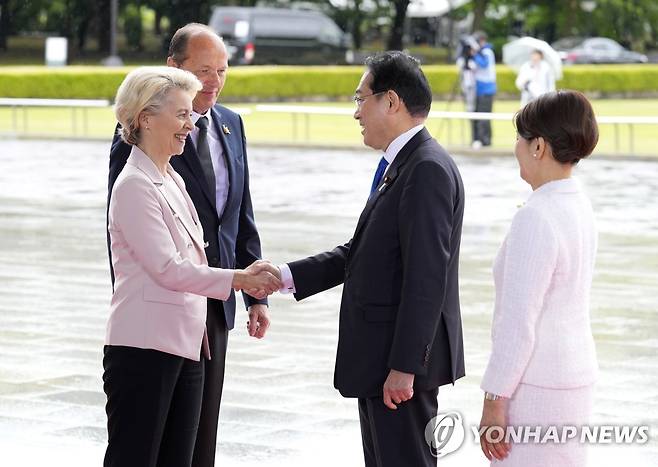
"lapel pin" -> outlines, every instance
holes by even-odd
[[[383,181],[383,184],[379,187],[378,192],[382,192],[392,180],[390,177],[386,176]]]
[[[208,248],[209,246],[209,242],[204,242],[203,246],[204,248]]]
[[[224,124],[222,125],[222,129],[224,133],[224,134],[229,135],[231,134],[230,130],[226,124]]]

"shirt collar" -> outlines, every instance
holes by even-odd
[[[582,191],[582,187],[578,179],[572,177],[555,180],[545,183],[534,190],[530,196],[530,198],[553,193],[576,193]]]
[[[417,133],[421,131],[425,124],[421,124],[416,126],[401,134],[392,141],[389,145],[384,154],[384,157],[390,165],[400,151]]]
[[[206,117],[208,119],[209,125],[209,130],[212,126],[212,115],[210,109],[208,109],[204,114],[200,114],[193,110],[192,113],[192,120],[195,126],[198,119],[202,117]]]

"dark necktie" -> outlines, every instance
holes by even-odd
[[[207,117],[201,117],[197,120],[196,125],[199,129],[196,147],[198,156],[207,182],[214,200],[216,188],[216,184],[214,170],[210,154],[210,149],[208,139],[208,128],[209,122]]]
[[[388,161],[383,157],[382,157],[379,163],[373,179],[371,190],[370,193],[370,197],[374,193],[382,179],[387,166],[389,165]]]

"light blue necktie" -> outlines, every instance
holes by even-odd
[[[382,179],[386,169],[389,164],[385,157],[382,157],[379,163],[373,179],[372,185],[370,193],[370,197],[374,193]]]

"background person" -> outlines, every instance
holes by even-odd
[[[598,369],[590,321],[589,298],[597,245],[597,236],[591,204],[579,183],[571,176],[574,166],[593,151],[598,141],[598,128],[591,105],[581,93],[574,91],[560,91],[544,94],[521,109],[515,119],[518,134],[515,149],[521,176],[534,191],[516,214],[494,264],[494,278],[496,294],[492,333],[492,351],[481,385],[485,395],[481,427],[495,427],[587,425],[592,407],[593,391]],[[585,445],[577,442],[517,444],[491,443],[483,435],[481,442],[483,453],[491,460],[504,458],[503,462],[491,462],[497,466],[586,466]]]
[[[374,177],[370,195],[350,241],[330,251],[280,266],[285,289],[293,292],[296,299],[300,300],[343,283],[334,384],[343,396],[357,398],[366,466],[389,467],[437,465],[424,436],[425,425],[437,414],[438,387],[464,377],[463,349],[457,273],[464,203],[464,189],[459,172],[452,158],[431,136],[424,126],[432,101],[431,89],[416,59],[401,52],[385,52],[369,58],[354,97],[357,108],[353,116],[361,125],[364,144],[384,153]]]
[[[474,37],[479,45],[479,49],[472,49],[472,53],[473,59],[477,67],[475,72],[476,88],[476,99],[475,112],[492,112],[493,106],[493,100],[497,90],[496,79],[495,57],[492,45],[487,42],[487,36],[483,31],[474,32]],[[483,146],[490,146],[492,142],[491,120],[475,120],[472,122],[473,128],[473,139],[472,148],[479,149]]]
[[[460,52],[456,62],[459,74],[459,82],[465,106],[465,111],[470,112],[474,112],[476,107],[476,83],[475,74],[477,67],[473,58],[472,50],[479,48],[479,44],[472,38],[468,36],[460,39]]]
[[[544,59],[543,53],[539,50],[534,50],[530,56],[530,60],[522,65],[517,76],[515,83],[517,87],[521,92],[521,106],[525,105],[532,100],[548,92],[555,91],[555,75],[553,69]]]
[[[110,235],[115,280],[104,350],[104,390],[107,396],[108,438],[105,467],[191,466],[203,393],[204,363],[200,356],[210,357],[205,325],[207,308],[205,295],[226,301],[233,288],[250,290],[260,297],[279,289],[280,282],[266,271],[251,277],[259,268],[245,271],[209,267],[205,256],[203,233],[198,216],[182,180],[169,164],[170,157],[183,152],[186,138],[194,126],[191,119],[192,99],[203,86],[191,73],[171,67],[144,67],[131,72],[120,86],[116,97],[115,110],[122,139],[132,147],[127,163],[115,183],[110,197],[108,228]]]
[[[210,27],[194,23],[181,27],[172,38],[166,65],[191,71],[201,82],[203,87],[194,98],[192,119],[196,126],[186,139],[183,154],[170,162],[184,180],[186,189],[199,215],[206,244],[205,252],[210,266],[225,268],[245,268],[261,257],[261,245],[254,218],[250,192],[246,142],[242,120],[239,115],[215,103],[226,81],[228,69],[228,56],[224,43]],[[224,378],[228,331],[234,327],[236,305],[235,296],[232,291],[224,301],[208,298],[207,329],[212,360],[206,362],[203,403],[194,460],[194,467],[213,467],[217,441],[218,421]],[[269,325],[266,301],[242,294],[249,311],[248,333],[258,339],[264,336]],[[115,136],[110,154],[109,192],[123,167],[132,148]]]

